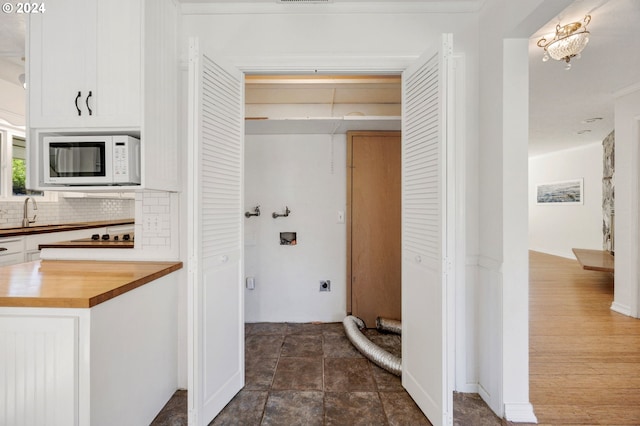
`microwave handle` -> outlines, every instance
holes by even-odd
[[[81,116],[81,111],[78,105],[78,99],[81,98],[81,91],[78,91],[78,93],[75,99],[75,106],[77,110],[78,114],[78,116]]]

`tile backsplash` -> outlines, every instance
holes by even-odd
[[[108,199],[86,198],[65,198],[59,197],[57,202],[49,202],[43,201],[37,202],[38,209],[34,211],[33,204],[29,201],[28,214],[30,219],[37,215],[35,225],[42,224],[51,224],[126,219],[135,217],[135,199]],[[22,225],[24,201],[0,201],[0,227],[16,227]]]
[[[177,214],[172,207],[175,207],[176,200],[175,199],[176,195],[168,192],[156,191],[147,190],[149,191],[138,191],[136,194],[137,213],[135,230],[137,247],[147,250],[164,251],[171,250],[176,242],[176,237],[172,235],[172,217]]]

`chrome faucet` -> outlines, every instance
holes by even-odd
[[[29,200],[31,200],[34,206],[33,210],[37,210],[37,204],[35,199],[30,197],[27,197],[24,202],[24,209],[23,214],[22,227],[29,227],[29,224],[34,223],[35,223],[36,217],[38,216],[34,214],[33,220],[29,220],[28,215],[28,204]]]

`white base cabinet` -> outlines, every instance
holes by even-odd
[[[131,232],[133,229],[133,225],[121,225],[123,226],[93,228],[50,233],[32,234],[20,236],[0,238],[0,266],[8,266],[20,263],[34,261],[40,259],[40,251],[38,247],[41,244],[88,238],[94,234],[117,233]]]
[[[0,315],[0,364],[2,368],[0,375],[0,423],[4,425],[77,425],[76,402],[76,355],[78,351],[78,334],[77,329],[79,318],[74,316],[56,316],[47,318],[17,314],[15,315]]]
[[[15,237],[10,237],[0,238],[0,266],[8,266],[24,262],[24,237],[17,236]]]
[[[0,425],[100,426],[150,424],[177,388],[177,274],[170,274],[89,309],[39,308],[0,308],[0,413]]]

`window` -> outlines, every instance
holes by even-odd
[[[55,194],[44,193],[43,191],[34,191],[26,188],[26,182],[27,171],[26,150],[27,142],[23,128],[18,127],[5,124],[0,121],[0,199],[5,200],[18,200],[27,196],[43,197],[42,201],[54,201]]]

